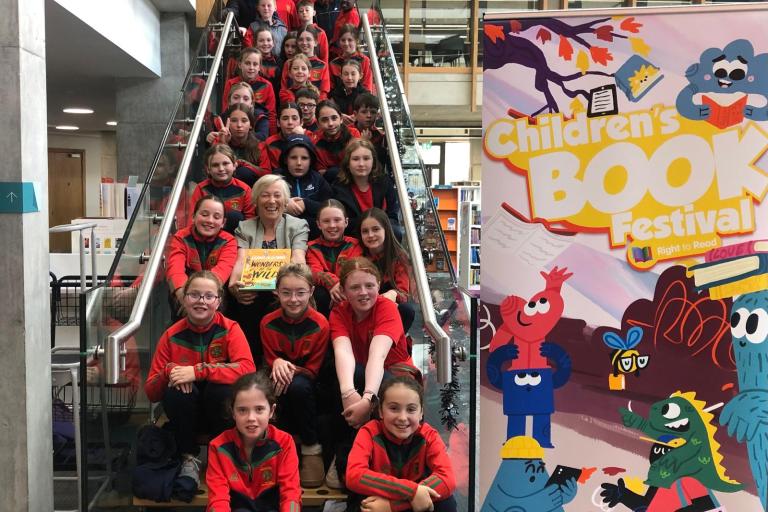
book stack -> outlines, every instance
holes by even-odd
[[[693,275],[695,288],[699,291],[708,290],[711,299],[721,299],[768,289],[768,240],[755,240],[713,249],[705,253],[705,263],[693,266],[689,269]]]

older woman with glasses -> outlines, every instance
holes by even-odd
[[[257,368],[261,362],[263,351],[261,345],[259,331],[259,322],[262,316],[273,309],[273,293],[268,291],[243,291],[244,283],[240,280],[247,250],[256,248],[271,249],[291,249],[291,263],[305,263],[309,229],[306,221],[287,214],[286,209],[291,193],[286,182],[281,176],[272,174],[261,177],[254,185],[252,197],[256,207],[256,217],[241,222],[235,233],[238,246],[238,257],[231,275],[228,288],[234,299],[232,316],[239,321],[248,340]]]

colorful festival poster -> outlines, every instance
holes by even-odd
[[[547,512],[552,511],[765,511],[768,500],[768,186],[768,10],[759,4],[639,9],[531,12],[486,16],[484,22],[483,137],[480,401],[479,496],[483,511]]]

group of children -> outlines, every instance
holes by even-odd
[[[185,475],[198,474],[198,433],[213,435],[208,454],[209,510],[294,511],[301,504],[301,486],[348,488],[350,511],[455,510],[454,480],[443,442],[435,430],[423,422],[421,375],[412,362],[407,334],[414,317],[406,253],[400,245],[399,204],[392,180],[379,164],[383,135],[375,126],[378,100],[368,92],[372,80],[368,58],[357,51],[357,27],[337,21],[330,39],[312,22],[314,4],[309,0],[259,0],[243,38],[254,46],[241,51],[238,76],[225,83],[225,99],[216,129],[206,136],[210,147],[203,158],[207,178],[196,185],[187,215],[169,244],[165,268],[175,323],[160,337],[144,389],[150,401],[161,402],[176,440]],[[305,221],[310,233],[306,251],[278,271],[273,309],[258,318],[237,318],[247,329],[227,316],[233,298],[223,285],[235,281],[240,239],[233,235],[242,222],[261,214],[259,184],[274,174],[287,184],[284,213]],[[253,2],[241,0],[228,3],[241,16]],[[258,326],[258,351],[245,333]],[[303,26],[293,34],[286,29],[298,21]],[[283,20],[278,13],[295,12],[295,18]],[[342,22],[360,18],[344,14]]]

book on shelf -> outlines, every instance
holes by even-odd
[[[457,230],[456,229],[457,221],[455,217],[451,217],[447,218],[447,225],[446,230],[453,231]]]
[[[711,287],[708,290],[710,298],[714,300],[728,298],[744,294],[756,292],[768,289],[768,273],[764,273],[755,275],[725,284]]]
[[[470,232],[470,243],[473,244],[480,244],[481,236],[480,229],[478,228],[472,228]]]
[[[479,264],[480,262],[480,248],[478,247],[471,247],[470,258],[470,262],[474,264]]]
[[[712,287],[726,284],[752,276],[768,272],[768,254],[761,253],[734,257],[716,261],[704,263],[692,266],[690,270],[693,274],[695,286],[700,289],[707,289]]]
[[[759,253],[768,253],[768,240],[752,240],[744,242],[715,248],[708,251],[704,256],[706,262],[710,262]]]
[[[276,287],[276,282],[277,274],[281,266],[290,262],[291,253],[291,249],[247,249],[245,259],[240,280],[246,285],[241,290],[251,291],[258,290],[274,290]]]

